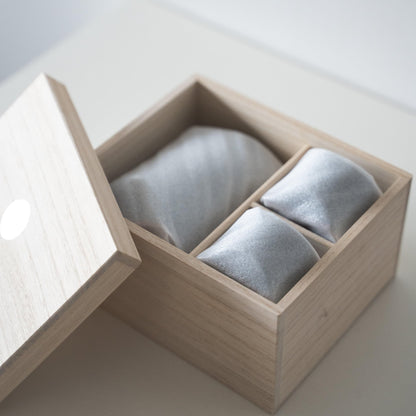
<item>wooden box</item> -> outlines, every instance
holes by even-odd
[[[269,412],[275,411],[345,331],[395,273],[410,183],[410,175],[384,162],[289,118],[270,110],[215,83],[197,76],[183,85],[146,113],[133,121],[98,149],[98,155],[105,172],[110,181],[147,158],[192,124],[224,127],[243,131],[259,139],[278,155],[285,164],[188,255],[133,223],[126,221],[142,259],[142,265],[104,304],[104,308]],[[373,174],[384,194],[335,245],[298,225],[292,223],[315,247],[322,258],[279,303],[274,304],[196,259],[197,255],[216,240],[244,211],[257,204],[262,194],[288,172],[311,146],[328,148],[348,157]]]
[[[133,121],[94,152],[63,86],[42,75],[7,114],[0,128],[7,151],[0,162],[16,159],[15,166],[10,162],[0,173],[16,178],[8,182],[8,191],[0,197],[0,215],[11,200],[24,196],[31,202],[35,224],[31,225],[13,242],[0,240],[0,250],[7,249],[8,261],[1,257],[0,272],[12,276],[0,289],[0,303],[12,299],[2,311],[1,328],[16,342],[12,349],[6,337],[0,338],[0,399],[6,395],[25,377],[84,319],[109,295],[102,307],[269,412],[274,412],[318,362],[395,273],[411,178],[407,173],[320,132],[262,106],[202,77],[192,78],[143,115]],[[276,305],[198,260],[196,256],[218,238],[245,210],[257,205],[262,194],[287,173],[308,149],[314,146],[328,148],[353,160],[374,176],[383,194],[337,242],[333,244],[296,224],[292,224],[314,245],[322,258]],[[240,130],[257,138],[274,151],[285,164],[188,254],[122,217],[108,183],[146,159],[193,124],[217,126]],[[45,283],[64,286],[65,296],[50,304],[44,302],[51,294]],[[13,308],[25,304],[40,315],[32,322],[26,322]],[[42,144],[40,150],[30,144],[34,134]],[[34,191],[30,183],[35,179],[42,183]],[[28,276],[39,281],[39,288],[28,282]],[[39,168],[46,156],[47,167]],[[29,260],[34,255],[41,257],[39,261]],[[59,193],[57,203],[50,195]],[[96,217],[90,228],[84,225]],[[12,137],[18,145],[8,145]],[[50,203],[47,213],[44,199]],[[21,296],[22,288],[29,297]],[[78,174],[74,180],[72,170]]]

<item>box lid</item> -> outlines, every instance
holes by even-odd
[[[0,401],[19,383],[83,321],[140,263],[139,256],[104,173],[64,86],[44,74],[37,78],[0,119]]]

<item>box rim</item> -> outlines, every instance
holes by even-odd
[[[332,253],[343,249],[348,241],[360,233],[360,227],[365,226],[372,216],[377,214],[378,208],[383,202],[387,204],[401,189],[395,187],[401,182],[403,188],[412,178],[411,174],[377,157],[330,135],[282,113],[213,80],[203,75],[196,73],[188,78],[128,123],[114,134],[96,149],[97,154],[100,160],[138,127],[152,117],[169,102],[182,94],[185,90],[199,85],[210,90],[221,89],[229,96],[242,101],[274,117],[278,117],[290,123],[310,132],[335,145],[359,155],[393,176],[394,180],[384,191],[380,198],[366,211],[320,259],[313,268],[306,273],[279,302],[275,303],[258,294],[202,262],[197,263],[198,267],[207,267],[215,272],[217,276],[221,275],[220,283],[227,286],[228,281],[232,281],[235,290],[244,289],[244,295],[257,302],[260,300],[263,305],[281,315],[288,305],[288,299],[293,296],[293,291],[298,290],[301,282],[318,268],[322,267],[322,263],[329,264],[336,255]],[[192,263],[198,259],[158,237],[136,224],[126,219],[129,225],[130,232],[143,239],[143,231],[160,240],[157,247],[169,254],[172,248],[185,256],[185,261]],[[306,140],[303,144],[314,147]],[[247,295],[246,290],[250,291]]]

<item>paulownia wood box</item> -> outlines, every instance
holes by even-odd
[[[268,109],[211,81],[197,77],[184,84],[145,114],[136,119],[98,149],[98,156],[110,181],[147,158],[192,124],[200,124],[236,129],[252,135],[268,146],[285,164],[188,255],[129,221],[128,226],[142,258],[142,265],[104,304],[105,308],[151,338],[216,378],[271,413],[284,401],[395,273],[410,183],[409,174],[307,126]],[[328,148],[348,157],[373,174],[383,192],[382,196],[351,228],[335,245],[297,225],[292,224],[305,235],[323,258],[276,305],[201,262],[194,257],[212,243],[246,210],[257,204],[262,194],[288,172],[311,146]]]
[[[54,133],[44,147],[51,163],[37,172],[43,190],[62,190],[58,202],[48,201],[57,208],[67,205],[55,224],[55,207],[41,214],[43,226],[35,230],[47,239],[37,241],[50,247],[36,268],[28,264],[28,255],[43,256],[33,245],[36,240],[29,227],[21,236],[19,246],[10,248],[10,241],[0,241],[0,250],[5,249],[12,260],[6,261],[1,254],[0,271],[11,275],[6,286],[0,288],[0,300],[4,301],[6,289],[14,302],[8,303],[0,323],[7,333],[0,345],[0,398],[4,396],[41,362],[60,342],[108,296],[104,308],[269,412],[274,412],[346,330],[395,273],[411,178],[409,174],[380,160],[254,102],[202,77],[192,78],[143,115],[137,118],[98,149],[98,162],[64,87],[43,75],[25,94],[29,96],[22,116],[15,119],[16,106],[6,114],[5,135],[18,141],[18,126],[35,127],[36,140],[45,141],[44,135]],[[311,146],[328,148],[353,160],[374,176],[383,194],[335,245],[298,225],[292,223],[317,249],[322,258],[276,305],[198,260],[196,256],[218,238],[245,210],[257,205],[262,194],[287,173]],[[184,252],[128,220],[123,220],[108,183],[146,159],[193,124],[217,126],[243,131],[262,141],[284,162],[283,166],[246,200],[189,254]],[[28,294],[38,290],[36,297],[29,296],[31,309],[39,312],[39,319],[29,326],[13,308],[25,301],[19,291],[23,287]],[[67,294],[52,305],[39,305],[50,293],[46,285],[58,276]],[[38,156],[23,157],[21,182],[32,182],[28,175],[42,159],[40,150],[32,149]],[[13,179],[5,196],[0,194],[0,212],[22,193],[14,191],[18,180]],[[63,181],[72,175],[71,168],[81,172],[67,190]],[[17,341],[11,342],[11,324],[22,326]],[[8,158],[24,153],[23,147],[10,146]],[[42,284],[32,288],[24,278],[28,273]],[[59,131],[63,144],[57,157],[54,141]],[[68,284],[68,276],[79,276],[81,272],[89,277]],[[33,197],[36,214],[45,203]],[[31,200],[32,190],[27,184],[22,195]],[[63,170],[55,162],[61,158],[69,163]],[[83,228],[95,215],[96,219],[91,228]],[[0,167],[0,173],[7,177],[9,171]],[[46,100],[48,105],[39,110],[39,96],[42,106]],[[63,255],[63,247],[69,248],[69,254]],[[80,266],[73,270],[74,258]],[[74,154],[68,151],[68,146],[77,150]],[[47,268],[47,276],[38,277]]]

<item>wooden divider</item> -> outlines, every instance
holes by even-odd
[[[253,193],[218,226],[201,242],[192,250],[190,254],[196,257],[203,251],[216,241],[246,210],[250,208],[251,204],[258,201],[262,195],[291,170],[310,147],[309,145],[304,145],[285,163],[267,180]]]
[[[257,202],[253,202],[251,205],[252,208],[259,207],[265,210],[270,212],[286,222],[303,235],[311,244],[315,249],[321,258],[330,248],[334,247],[334,243],[320,236],[298,224],[292,221],[272,210],[264,206]]]

